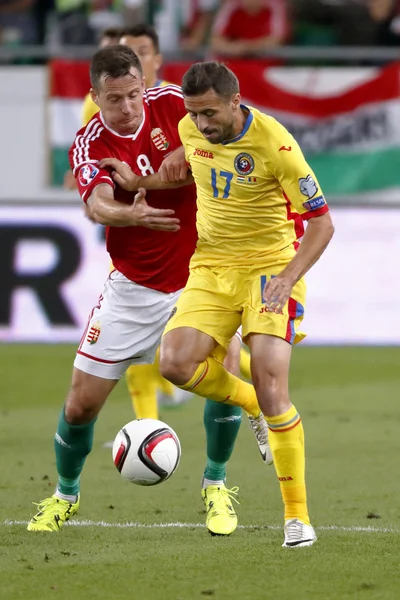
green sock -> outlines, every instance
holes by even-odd
[[[59,477],[57,488],[62,494],[71,495],[75,495],[79,493],[80,487],[80,477],[86,457],[92,449],[95,419],[91,423],[80,425],[72,425],[66,422],[63,407],[60,417],[54,443],[57,469]]]
[[[226,475],[226,465],[232,453],[239,429],[241,424],[242,412],[240,407],[224,404],[207,399],[205,403],[204,414],[204,424],[206,432],[207,448],[207,462],[204,474],[204,478],[216,481],[225,479]]]

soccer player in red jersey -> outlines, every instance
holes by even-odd
[[[195,187],[190,177],[179,184],[172,184],[165,190],[157,172],[170,152],[181,146],[177,125],[186,112],[180,87],[172,85],[145,91],[141,64],[136,54],[126,46],[117,45],[99,50],[94,56],[91,67],[92,94],[101,109],[77,135],[69,156],[80,194],[94,219],[107,227],[106,235],[108,251],[115,269],[111,272],[96,306],[92,310],[75,358],[71,387],[61,413],[55,438],[55,452],[59,478],[55,494],[38,504],[39,511],[28,524],[29,531],[58,531],[65,521],[75,514],[79,508],[80,477],[86,457],[91,452],[95,421],[108,396],[129,365],[152,362],[164,328],[188,277],[188,266],[197,241]],[[218,523],[208,522],[209,531],[227,535],[237,527],[237,520],[225,483],[225,466],[233,447],[241,417],[240,408],[208,401],[210,425],[207,431],[207,464],[204,480],[208,495],[214,495],[213,504]],[[114,183],[111,172],[98,163],[108,157],[121,160],[137,175],[139,192],[134,196]],[[228,445],[222,434],[222,426],[230,424],[235,428]],[[188,165],[177,162],[184,180]],[[148,192],[139,186],[141,178],[145,179]],[[259,442],[261,433],[253,426]],[[211,457],[219,452],[219,460]]]

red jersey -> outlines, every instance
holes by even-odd
[[[204,13],[216,11],[219,4],[219,0],[190,0],[184,3],[181,3],[180,10],[180,15],[182,23],[182,28],[184,32],[189,34],[196,26],[200,18]]]
[[[180,88],[174,84],[158,88],[153,88],[145,93],[143,121],[134,135],[122,136],[108,128],[100,113],[96,114],[87,125],[78,132],[75,140],[69,151],[70,164],[76,179],[81,197],[86,202],[97,185],[106,183],[114,187],[114,199],[122,203],[132,204],[134,193],[125,191],[113,182],[108,171],[98,167],[98,161],[103,158],[114,157],[127,163],[135,174],[143,176],[157,172],[165,156],[181,145],[178,130],[178,123],[186,113]],[[136,283],[166,293],[174,292],[184,287],[189,274],[188,265],[195,248],[197,239],[196,224],[196,193],[194,184],[177,189],[148,191],[146,197],[148,204],[156,208],[170,208],[175,210],[175,217],[180,218],[180,230],[176,232],[159,231],[141,227],[106,227],[107,248],[115,268]]]
[[[242,8],[240,0],[232,0],[224,3],[217,16],[212,33],[218,34],[231,40],[252,40],[265,37],[274,36],[281,40],[286,39],[288,34],[288,20],[285,0],[268,0],[257,12],[251,13]]]

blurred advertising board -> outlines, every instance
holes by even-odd
[[[85,218],[81,206],[36,206],[0,204],[0,279],[1,283],[0,306],[0,340],[12,342],[78,342],[90,311],[100,294],[109,269],[109,259],[106,252],[102,227],[94,225]],[[400,344],[400,323],[397,315],[400,304],[400,284],[394,264],[400,255],[400,209],[354,208],[333,207],[332,214],[336,230],[333,240],[324,255],[307,275],[308,293],[303,330],[307,333],[306,343],[319,344]]]

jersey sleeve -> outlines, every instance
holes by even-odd
[[[150,88],[146,94],[146,98],[149,105],[155,102],[155,110],[160,113],[168,116],[168,120],[172,123],[175,119],[177,125],[181,119],[185,116],[186,112],[182,92],[180,87],[174,84],[169,84],[169,83],[161,87]]]
[[[180,121],[178,127],[179,136],[181,141],[184,148],[186,160],[190,168],[190,163],[188,149],[188,141],[190,137],[191,133],[191,127],[192,123],[188,114],[186,114]]]
[[[82,107],[82,126],[86,126],[96,113],[99,112],[99,107],[94,103],[89,92],[85,98]]]
[[[103,158],[112,157],[106,144],[96,135],[100,135],[102,124],[98,121],[90,123],[87,127],[79,131],[75,140],[69,151],[69,158],[70,166],[76,179],[79,192],[84,202],[87,202],[94,188],[98,185],[106,183],[114,188],[116,187],[108,171],[98,166],[99,161]]]
[[[268,134],[270,141],[269,167],[274,173],[282,188],[285,197],[304,220],[319,216],[328,211],[328,206],[317,179],[311,168],[308,164],[298,144],[292,135],[278,121],[272,120],[273,125]]]

